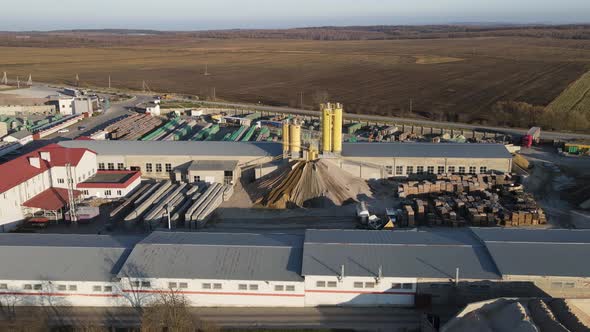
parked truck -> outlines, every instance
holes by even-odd
[[[522,138],[522,144],[520,144],[524,147],[530,148],[533,144],[538,144],[540,140],[541,131],[541,127],[533,127],[529,129],[529,131]]]

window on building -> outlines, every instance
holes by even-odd
[[[78,177],[78,183],[81,182],[81,177]]]
[[[112,286],[104,286],[103,291],[106,292],[112,292],[113,290]]]
[[[259,288],[257,284],[250,284],[249,286],[249,290],[257,291]]]
[[[424,173],[424,167],[422,166],[417,166],[417,174],[421,175],[422,174]]]
[[[98,170],[105,170],[105,163],[99,163],[98,166]]]
[[[409,174],[413,174],[414,170],[413,166],[407,166],[406,169],[406,174],[411,175]]]
[[[392,283],[392,284],[391,288],[394,289],[401,289],[402,285],[399,283]]]
[[[454,173],[455,171],[455,166],[449,166],[448,168],[448,172],[450,173]]]
[[[365,282],[364,287],[367,288],[373,288],[375,287],[375,283],[373,282]]]
[[[141,287],[144,288],[151,288],[151,283],[147,281],[142,281],[141,283]]]
[[[434,174],[434,166],[428,166],[427,169],[428,174]]]
[[[162,164],[158,163],[156,165],[156,171],[157,173],[161,173],[162,171]]]
[[[170,163],[166,163],[165,166],[165,171],[168,172],[172,172],[172,165]]]
[[[117,169],[120,170],[124,170],[125,168],[124,163],[118,163],[117,165]]]
[[[220,283],[214,283],[213,285],[213,289],[222,289],[222,284]]]
[[[326,287],[326,285],[325,281],[316,281],[316,287]]]
[[[353,287],[356,288],[363,288],[363,283],[361,282],[354,282]]]
[[[388,166],[390,165],[386,166],[385,167],[386,173],[389,175],[393,175],[393,166]]]
[[[120,196],[122,195],[122,190],[117,190],[117,195]]]
[[[247,284],[239,284],[238,286],[238,290],[247,290],[248,286],[247,288]]]
[[[575,283],[564,283],[564,288],[575,288]]]
[[[66,291],[67,289],[66,285],[58,285],[57,289],[59,290],[57,291]]]
[[[194,176],[193,178],[193,182],[200,182],[200,176]]]
[[[69,291],[77,291],[77,285],[69,285]]]
[[[551,288],[562,288],[563,286],[564,285],[560,282],[552,282],[551,284]]]
[[[0,289],[5,290],[9,287],[7,285],[6,283],[2,283],[1,285],[0,283]]]
[[[480,166],[480,173],[483,174],[487,173],[487,168],[486,166],[482,166],[481,168]]]
[[[403,166],[396,166],[396,175],[403,175]]]
[[[168,284],[168,288],[173,289],[177,288],[177,286],[178,286],[176,282],[169,282]]]
[[[150,163],[146,163],[146,172],[151,173],[153,171],[152,166],[152,164]]]
[[[105,190],[104,193],[105,196],[111,196],[112,193],[111,190]]]
[[[274,288],[275,291],[284,291],[284,286],[282,285],[275,285]]]
[[[138,281],[134,281],[131,283],[133,287],[138,288],[140,287],[140,282]]]
[[[445,167],[443,166],[438,166],[437,173],[440,174],[444,174],[445,172]]]
[[[112,171],[113,169],[114,171],[114,163],[108,163],[108,170]]]
[[[337,286],[337,282],[335,281],[328,281],[327,283],[327,287],[332,288],[336,288]]]
[[[476,172],[476,167],[474,166],[470,166],[469,169],[469,173],[471,174],[475,174]]]
[[[180,282],[179,284],[179,288],[184,289],[188,288],[188,283],[184,282]]]
[[[93,292],[101,292],[102,290],[102,286],[95,285],[97,286],[93,286]]]
[[[459,166],[459,167],[458,169],[460,174],[465,174],[465,172],[466,168],[463,166]]]
[[[88,196],[89,194],[89,190],[83,190],[83,195]]]
[[[413,284],[409,283],[403,283],[402,286],[403,289],[413,289]]]
[[[59,184],[64,184],[65,182],[66,181],[62,178],[58,178],[57,181]]]
[[[203,283],[202,285],[202,289],[211,289],[211,284],[209,283]]]
[[[286,291],[295,291],[295,286],[293,285],[287,285],[286,287]]]
[[[35,289],[33,290],[42,290],[42,285],[40,284],[35,284],[33,288]]]
[[[32,285],[30,284],[26,284],[22,287],[26,290],[32,290]]]

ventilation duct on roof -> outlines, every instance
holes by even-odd
[[[36,168],[40,168],[41,166],[40,162],[40,158],[38,157],[29,157],[28,160],[30,165]]]
[[[46,151],[42,151],[44,152],[40,152],[40,156],[42,160],[44,160],[48,162],[51,162],[51,156],[50,152]]]

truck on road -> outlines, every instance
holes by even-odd
[[[538,144],[540,140],[541,131],[541,127],[533,127],[529,129],[529,131],[522,138],[522,144],[520,144],[524,147],[530,148],[533,144]]]

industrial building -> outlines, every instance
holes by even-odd
[[[590,230],[491,229],[474,228],[456,229],[435,229],[425,230],[387,231],[337,230],[308,230],[305,235],[183,232],[154,232],[139,242],[138,238],[84,235],[0,234],[0,265],[12,267],[0,270],[0,302],[4,305],[41,305],[45,303],[80,306],[142,306],[163,292],[173,292],[186,297],[192,306],[313,307],[327,305],[354,306],[411,306],[428,303],[447,303],[460,304],[500,297],[522,297],[545,296],[580,298],[590,296],[590,267],[581,263],[590,253]]]
[[[58,143],[65,147],[87,148],[96,152],[98,156],[99,168],[108,170],[121,169],[141,170],[145,177],[164,179],[177,178],[176,172],[189,179],[187,172],[188,166],[191,162],[195,161],[219,165],[218,171],[229,171],[227,161],[236,161],[239,168],[246,166],[263,168],[269,163],[281,158],[288,147],[291,153],[299,154],[302,148],[297,138],[298,125],[292,123],[285,127],[289,134],[295,134],[289,144],[273,143],[193,141],[71,141]],[[503,144],[410,143],[343,143],[341,155],[336,156],[331,152],[329,160],[353,175],[366,179],[376,179],[392,177],[404,177],[414,174],[437,174],[450,173],[477,174],[493,172],[500,173],[510,173],[512,166],[512,156]],[[276,168],[272,167],[256,176],[261,176]]]
[[[23,146],[33,141],[33,135],[30,131],[26,130],[22,130],[9,134],[1,139],[5,142],[15,142]]]
[[[94,151],[84,148],[66,148],[56,144],[52,144],[6,162],[0,165],[0,228],[0,232],[7,232],[14,228],[23,220],[29,217],[38,216],[46,217],[50,220],[61,220],[71,201],[78,201],[82,198],[92,197],[113,198],[123,197],[139,185],[141,178],[139,172],[97,172],[97,156]]]
[[[240,173],[237,168],[252,167],[265,164],[283,155],[281,145],[277,143],[262,143],[198,141],[105,141],[78,140],[60,142],[59,144],[65,147],[87,148],[97,153],[98,170],[141,170],[144,177],[158,179],[170,179],[179,176],[192,183],[197,175],[202,180],[213,177],[216,181],[226,177],[225,172],[233,172],[227,175],[235,182]],[[221,184],[226,181],[217,181]],[[224,172],[218,174],[214,171]]]

